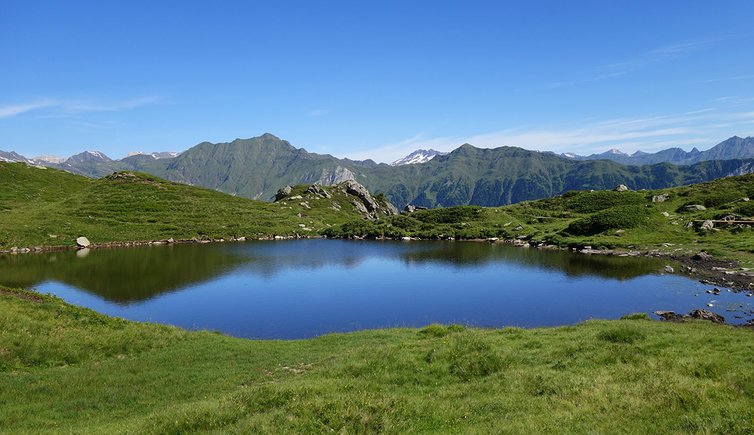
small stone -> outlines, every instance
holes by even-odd
[[[91,246],[91,242],[86,237],[82,236],[76,239],[76,244],[81,248],[86,248],[90,246]]]
[[[668,265],[667,264],[664,268],[665,273],[674,273],[674,268]]]
[[[662,195],[657,195],[652,197],[652,202],[655,203],[659,203],[667,201],[669,198],[670,197],[666,194],[660,194]]]
[[[683,208],[687,211],[705,211],[706,209],[706,207],[702,205],[696,204],[690,204],[692,205],[687,205]]]
[[[705,220],[700,227],[701,230],[705,231],[709,231],[713,229],[714,228],[714,224],[712,220]]]

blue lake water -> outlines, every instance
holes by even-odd
[[[629,313],[668,310],[684,313],[697,308],[710,309],[726,317],[730,323],[742,323],[754,317],[753,298],[725,290],[717,297],[704,292],[711,288],[685,276],[661,273],[667,261],[657,259],[596,256],[517,248],[507,245],[469,242],[389,242],[326,240],[299,240],[197,245],[178,245],[37,254],[0,256],[0,285],[31,288],[104,313],[129,319],[173,324],[184,328],[217,330],[237,337],[286,339],[312,337],[327,333],[390,327],[418,327],[433,323],[458,323],[482,327],[571,325],[592,318],[613,319]]]

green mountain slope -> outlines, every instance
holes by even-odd
[[[732,160],[703,162],[692,166],[677,166],[665,163],[648,166],[626,166],[610,161],[575,161],[552,154],[530,151],[514,147],[479,149],[467,144],[444,156],[439,156],[426,163],[417,165],[391,166],[370,161],[360,162],[311,153],[298,149],[270,134],[261,137],[218,144],[204,143],[190,149],[174,159],[145,161],[139,169],[176,181],[207,187],[240,196],[269,200],[280,186],[287,184],[317,183],[330,184],[353,178],[374,192],[384,192],[391,202],[401,207],[409,203],[429,207],[467,205],[495,206],[554,196],[575,189],[607,189],[623,183],[634,189],[652,189],[675,186],[754,171],[754,160]]]
[[[353,178],[373,192],[383,192],[398,208],[410,204],[428,207],[443,207],[461,205],[497,206],[553,196],[575,189],[607,189],[623,183],[633,189],[655,189],[705,181],[754,171],[754,159],[734,159],[750,155],[754,144],[751,138],[732,138],[692,159],[677,160],[688,167],[664,163],[639,166],[627,166],[615,161],[570,159],[551,153],[530,151],[514,147],[480,149],[466,144],[446,155],[437,157],[423,164],[392,166],[371,161],[356,161],[308,152],[270,134],[216,144],[205,142],[195,146],[174,158],[157,159],[144,155],[131,156],[121,160],[111,160],[98,152],[84,152],[56,167],[89,176],[100,177],[117,171],[130,170],[145,172],[174,181],[213,189],[238,196],[269,201],[282,185],[315,184],[331,185]],[[665,150],[663,156],[669,153],[675,155],[678,150]]]
[[[47,168],[30,167],[23,163],[0,163],[0,204],[2,216],[0,220],[0,248],[72,245],[77,237],[84,235],[94,243],[173,239],[227,239],[233,237],[254,237],[314,235],[331,225],[366,217],[357,205],[362,199],[349,193],[343,187],[333,186],[326,189],[328,197],[315,193],[306,193],[307,186],[296,187],[292,192],[292,198],[273,203],[232,196],[212,190],[168,181],[144,173],[122,172],[97,180]],[[381,214],[372,213],[374,219]]]

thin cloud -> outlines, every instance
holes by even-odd
[[[162,101],[162,98],[158,96],[144,96],[136,98],[124,100],[103,102],[99,101],[69,100],[60,100],[48,98],[44,98],[33,102],[0,106],[0,118],[8,118],[30,112],[45,109],[50,109],[53,113],[46,116],[51,117],[64,117],[71,114],[78,114],[92,112],[115,112],[125,110],[129,110],[156,104]]]
[[[56,101],[49,99],[42,99],[37,101],[28,103],[5,105],[7,106],[0,106],[0,118],[7,118],[22,114],[24,113],[49,107],[56,105]]]
[[[712,83],[721,82],[736,81],[743,80],[754,79],[754,74],[750,74],[748,75],[743,75],[728,77],[720,78],[716,78],[691,82],[694,84]]]
[[[589,77],[581,79],[564,81],[549,83],[546,87],[555,88],[580,84],[603,80],[626,75],[656,64],[664,63],[688,56],[692,53],[709,49],[717,45],[724,38],[709,38],[699,40],[682,42],[663,46],[650,50],[640,54],[634,58],[619,62],[605,64],[597,67],[593,74]]]
[[[620,148],[623,152],[654,151],[671,147],[703,147],[711,146],[734,134],[745,135],[750,134],[754,116],[753,111],[732,111],[715,108],[706,108],[699,110],[667,115],[633,118],[620,118],[601,120],[587,120],[575,125],[531,125],[466,136],[430,136],[420,133],[410,138],[353,154],[349,157],[357,159],[373,158],[379,161],[388,162],[402,157],[419,148],[432,148],[442,151],[451,151],[466,142],[481,148],[493,148],[503,146],[515,146],[533,150],[561,152],[575,152],[581,154],[599,153],[612,148]]]

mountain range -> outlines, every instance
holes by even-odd
[[[695,147],[688,152],[680,148],[670,148],[654,153],[638,151],[630,155],[614,148],[604,153],[581,156],[571,153],[562,154],[563,157],[578,160],[609,160],[628,165],[642,165],[662,163],[670,163],[680,165],[688,165],[704,161],[741,159],[754,158],[754,137],[741,138],[737,136],[733,136],[708,150],[700,151]]]
[[[174,157],[157,158],[153,155],[137,154],[115,161],[96,151],[83,152],[58,163],[24,158],[16,153],[0,153],[3,160],[21,159],[31,164],[49,166],[92,177],[101,177],[120,170],[137,170],[178,182],[211,188],[230,194],[256,199],[271,200],[279,188],[285,185],[318,183],[328,185],[354,179],[376,193],[383,193],[399,207],[409,204],[428,207],[466,205],[494,206],[554,196],[570,190],[609,189],[623,183],[632,189],[654,189],[705,181],[726,176],[754,172],[754,138],[731,138],[704,152],[696,151],[680,154],[676,148],[652,154],[636,153],[630,156],[618,153],[607,153],[614,158],[591,156],[566,156],[511,147],[483,149],[466,144],[445,155],[439,153],[420,164],[388,164],[337,158],[326,154],[309,153],[269,133],[258,137],[223,143],[203,142]],[[651,164],[643,163],[674,156],[674,164],[664,161]],[[621,161],[616,158],[641,159]]]

